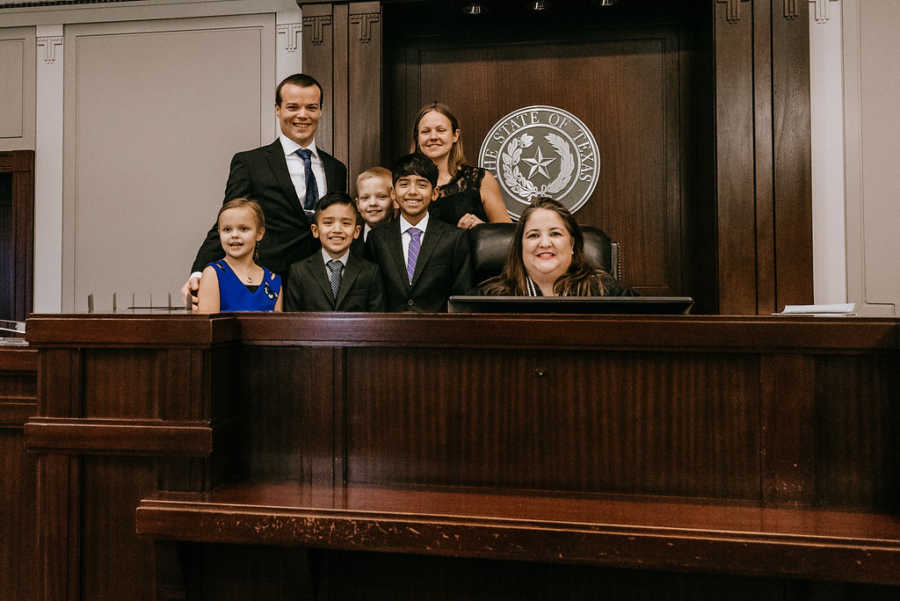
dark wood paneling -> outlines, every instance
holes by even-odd
[[[0,571],[0,599],[34,599],[36,590],[34,581],[35,551],[35,483],[36,460],[34,456],[26,453],[22,431],[0,427],[0,484],[0,499],[4,509],[0,513],[0,565],[5,566]]]
[[[776,305],[776,274],[774,173],[772,148],[774,132],[772,128],[772,49],[771,45],[772,25],[772,5],[767,2],[754,2],[753,7],[753,45],[754,49],[753,72],[755,185],[756,207],[756,247],[757,313],[766,314],[780,310]]]
[[[365,170],[382,162],[382,114],[383,110],[382,79],[382,60],[383,24],[380,2],[355,2],[350,4],[348,44],[349,50],[348,71],[349,149],[348,174],[350,191],[355,195],[356,175]]]
[[[207,422],[181,422],[156,420],[114,419],[54,418],[32,417],[25,426],[29,450],[36,452],[63,452],[172,455],[189,455],[206,456],[212,452],[212,430]]]
[[[81,588],[78,595],[69,599],[90,599],[94,601],[154,601],[153,587],[148,585],[154,581],[155,571],[152,541],[135,536],[135,509],[140,499],[156,490],[157,482],[154,461],[150,459],[113,457],[83,457],[82,463],[81,513],[82,533],[80,546],[74,548],[80,557]]]
[[[282,479],[330,484],[334,478],[333,458],[334,454],[332,401],[334,392],[333,350],[328,348],[275,349],[254,349],[253,353],[244,353],[241,378],[242,399],[240,444],[242,449],[242,472],[259,478]]]
[[[83,352],[84,383],[89,384],[84,389],[83,417],[157,418],[159,414],[160,395],[165,388],[166,371],[164,362],[165,353],[152,350],[117,349],[113,350],[90,349]]]
[[[774,355],[764,357],[760,366],[760,377],[763,389],[762,422],[765,450],[761,455],[763,463],[763,480],[762,493],[764,502],[768,505],[792,504],[809,505],[815,501],[815,453],[814,388],[815,384],[814,361],[812,357],[796,355]]]
[[[0,291],[0,319],[24,320],[32,307],[33,280],[34,200],[34,150],[0,152],[0,228]]]
[[[23,428],[25,421],[37,412],[37,352],[29,349],[0,347],[0,475],[0,554],[0,599],[34,599],[36,595],[34,576],[35,561],[36,495],[36,457],[26,452]]]
[[[303,10],[302,59],[302,71],[316,79],[322,87],[325,97],[323,105],[323,113],[320,120],[316,138],[317,146],[330,153],[334,151],[334,119],[345,118],[345,115],[340,115],[334,112],[340,110],[341,104],[335,104],[335,86],[333,68],[334,62],[335,27],[346,27],[346,23],[337,23],[333,14],[333,8],[330,2],[305,6]]]
[[[437,99],[450,105],[460,120],[469,161],[474,164],[482,140],[495,123],[512,110],[531,105],[549,105],[565,109],[579,117],[596,137],[600,156],[600,178],[590,202],[575,215],[579,222],[600,227],[629,251],[627,265],[629,280],[645,294],[681,294],[681,248],[683,216],[679,160],[688,161],[693,154],[681,142],[682,116],[679,93],[679,32],[673,28],[644,31],[601,31],[583,41],[533,41],[512,45],[502,41],[484,40],[457,45],[412,40],[413,47],[393,48],[393,62],[417,61],[394,70],[394,77],[405,76],[407,81],[394,81],[393,106],[415,106],[409,114],[395,114],[392,126],[392,157],[407,152],[412,119],[419,106]],[[407,97],[415,87],[415,98]]]
[[[716,148],[717,242],[717,279],[719,283],[719,312],[729,314],[752,314],[757,312],[756,299],[756,253],[754,167],[754,137],[753,23],[748,6],[743,12],[743,18],[735,22],[727,17],[731,3],[716,2],[715,23]]]
[[[813,301],[812,205],[810,97],[809,2],[794,2],[795,11],[788,13],[785,2],[773,0],[772,40],[773,72],[772,98],[775,211],[775,241],[777,260],[776,270],[777,290],[776,306],[779,311],[786,304],[807,304]]]
[[[81,527],[80,510],[81,493],[80,478],[80,459],[62,455],[43,455],[37,457],[36,534],[36,563],[35,567],[37,599],[41,601],[57,601],[61,599],[80,599],[80,556]]]
[[[703,355],[674,357],[625,353],[563,353],[467,351],[382,349],[378,352],[348,350],[348,380],[355,385],[347,391],[347,482],[500,486],[507,487],[759,499],[759,409],[758,366],[753,357]]]
[[[677,349],[722,352],[816,352],[893,351],[900,348],[900,335],[894,319],[837,318],[826,320],[807,317],[639,316],[487,315],[443,315],[310,313],[294,314],[245,315],[240,317],[243,346],[301,346],[324,343],[330,346],[458,347],[467,348],[545,348],[629,350]]]
[[[816,465],[821,467],[816,471],[817,501],[826,506],[874,507],[895,513],[900,507],[900,403],[900,381],[897,357],[826,356],[817,358],[815,364],[815,389]]]

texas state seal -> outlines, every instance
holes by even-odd
[[[516,219],[535,196],[549,196],[563,204],[573,213],[580,209],[589,199],[597,184],[600,164],[598,148],[595,138],[582,121],[567,111],[552,106],[528,106],[507,114],[493,126],[482,143],[478,158],[479,165],[491,171],[499,182],[507,210]]]

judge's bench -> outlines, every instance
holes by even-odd
[[[896,599],[900,593],[900,462],[898,458],[900,323],[897,319],[723,316],[410,315],[34,315],[27,322],[28,346],[0,349],[0,411],[4,473],[3,571],[0,594],[3,599],[792,599]]]

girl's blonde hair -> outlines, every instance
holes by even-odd
[[[227,210],[235,208],[250,208],[254,215],[258,227],[261,231],[265,231],[265,219],[264,214],[260,206],[257,202],[246,197],[238,197],[224,203],[218,212],[216,220],[217,224],[222,214]]]

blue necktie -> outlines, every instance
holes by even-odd
[[[301,148],[296,151],[303,161],[305,174],[305,185],[306,191],[303,206],[306,211],[311,211],[315,210],[316,203],[319,197],[316,180],[311,167],[311,151],[305,148]]]
[[[420,249],[420,237],[422,232],[416,228],[410,228],[407,230],[410,235],[410,240],[408,250],[408,255],[407,266],[409,281],[411,284],[414,276],[416,264]]]

